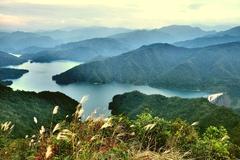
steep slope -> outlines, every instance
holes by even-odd
[[[230,104],[231,100],[230,102],[230,97],[226,95],[223,93],[216,93],[208,96],[208,101],[219,106],[228,106],[232,105]]]
[[[8,121],[12,121],[15,125],[14,134],[18,136],[23,136],[27,134],[32,134],[35,129],[40,127],[38,125],[34,124],[33,119],[34,116],[38,118],[40,125],[44,125],[48,126],[49,118],[51,116],[53,107],[59,104],[60,108],[60,114],[55,118],[64,118],[68,114],[72,114],[75,110],[74,106],[78,105],[76,101],[59,92],[42,92],[38,93],[32,92],[14,91],[10,88],[6,87],[0,85],[0,116],[1,114],[0,120],[1,122]]]
[[[137,115],[149,109],[153,115],[168,119],[173,119],[180,118],[186,120],[191,123],[195,122],[199,122],[199,126],[202,132],[209,126],[213,125],[214,126],[224,126],[229,132],[231,136],[233,136],[235,141],[239,143],[240,141],[239,137],[235,135],[237,135],[237,130],[240,126],[240,117],[232,110],[224,107],[220,107],[210,103],[207,99],[202,98],[196,99],[184,99],[176,97],[168,98],[161,95],[146,95],[136,91],[132,92],[114,96],[112,101],[109,105],[109,109],[111,110],[111,113],[115,115],[124,114],[132,118],[136,118],[136,114]]]
[[[113,39],[107,38],[96,38],[92,39],[82,41],[64,44],[48,50],[32,54],[26,54],[22,56],[22,58],[34,60],[32,61],[36,62],[49,62],[55,60],[66,60],[85,61],[89,61],[89,60],[99,56],[114,56],[129,50],[129,48],[124,44]]]
[[[177,47],[167,44],[156,44],[142,47],[136,50],[114,57],[102,60],[83,64],[75,67],[59,75],[53,76],[53,79],[59,84],[65,84],[81,82],[100,83],[107,83],[115,81],[122,83],[126,83],[148,85],[155,87],[176,88],[195,90],[203,90],[211,92],[226,92],[231,98],[233,104],[230,106],[239,107],[237,97],[240,97],[239,88],[240,90],[240,56],[239,52],[240,48],[240,43],[234,42],[236,43],[230,43],[202,48],[190,49]]]
[[[140,49],[101,61],[83,64],[61,74],[53,77],[56,82],[61,84],[65,84],[84,81],[91,82],[105,83],[115,81],[125,83],[142,84],[146,84],[159,87],[171,87],[197,89],[202,88],[206,89],[210,86],[214,88],[218,88],[225,87],[225,85],[233,86],[238,84],[240,77],[240,65],[239,60],[240,56],[238,52],[240,49],[240,43],[227,43],[229,44],[218,45],[204,48],[194,49],[181,48],[166,44],[157,44],[141,47]]]
[[[238,26],[225,31],[219,32],[218,33],[206,36],[197,38],[195,39],[178,42],[175,43],[175,45],[183,47],[194,48],[199,47],[203,47],[207,46],[220,44],[232,42],[236,42],[240,41],[240,27]]]
[[[0,67],[4,66],[13,65],[17,65],[22,63],[26,61],[25,60],[21,58],[16,57],[7,53],[0,51]]]
[[[144,46],[136,50],[114,57],[106,59],[106,60],[87,63],[76,67],[59,75],[52,77],[57,83],[64,84],[87,81],[87,82],[98,83],[105,83],[115,81],[126,83],[143,84],[150,84],[158,81],[162,74],[172,69],[182,62],[182,63],[191,55],[190,50],[169,45],[170,44],[155,44],[148,46]]]
[[[186,85],[199,86],[199,88],[203,88],[211,86],[215,87],[220,87],[226,85],[237,85],[237,83],[240,79],[240,65],[239,60],[240,56],[239,51],[240,47],[240,43],[228,43],[226,44],[218,45],[197,49],[193,49],[194,53],[189,59],[169,72],[164,75],[162,81],[164,83],[173,83],[177,86],[181,86],[186,87]]]

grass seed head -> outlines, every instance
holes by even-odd
[[[54,115],[58,113],[59,106],[55,106],[52,113]]]
[[[53,133],[54,133],[59,130],[61,129],[60,123],[56,124],[52,132]]]
[[[196,126],[199,125],[199,122],[194,122],[190,125],[192,126]]]
[[[44,126],[41,126],[40,132],[39,130],[40,135],[43,135],[45,132],[46,131]]]
[[[37,124],[38,122],[37,118],[35,117],[33,117],[34,123]]]
[[[70,141],[71,139],[74,135],[75,134],[70,131],[71,130],[66,129],[63,129],[62,131],[58,133],[57,138],[59,140],[65,140]]]
[[[83,96],[80,101],[79,103],[82,105],[84,105],[88,100],[88,96]]]
[[[112,125],[112,119],[110,118],[109,117],[103,125],[102,125],[101,129],[108,128],[108,127],[112,127],[113,123]]]
[[[154,124],[149,124],[144,127],[145,130],[148,131],[153,129],[156,125],[156,123],[152,123]]]
[[[53,153],[52,150],[52,146],[50,144],[47,148],[47,150],[45,154],[45,158],[47,159],[51,157]]]

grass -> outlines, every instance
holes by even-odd
[[[94,160],[160,160],[205,159],[233,159],[237,157],[240,152],[239,147],[231,143],[229,136],[225,128],[221,127],[216,127],[210,126],[202,135],[197,131],[198,123],[189,124],[179,119],[171,121],[162,119],[163,118],[155,117],[148,113],[140,114],[137,119],[133,120],[123,116],[97,117],[95,113],[91,114],[85,121],[81,119],[84,112],[84,103],[88,99],[84,96],[76,107],[75,113],[71,116],[67,116],[61,121],[55,122],[59,107],[54,107],[52,114],[52,119],[50,127],[48,128],[39,123],[37,117],[33,117],[36,127],[36,131],[34,135],[26,135],[25,138],[13,139],[9,137],[13,128],[13,124],[9,122],[2,123],[0,135],[0,157],[5,160]]]

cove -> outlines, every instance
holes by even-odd
[[[27,62],[23,64],[16,66],[11,66],[11,68],[25,69],[29,70],[29,73],[24,74],[21,78],[14,80],[11,86],[14,90],[20,90],[40,92],[41,91],[58,91],[63,93],[79,101],[81,97],[87,95],[89,99],[84,108],[85,112],[85,116],[90,114],[96,110],[99,115],[103,115],[105,116],[110,114],[108,108],[108,104],[112,99],[114,95],[132,91],[137,90],[143,93],[148,94],[160,94],[168,97],[175,96],[185,98],[189,98],[206,97],[209,93],[198,91],[193,91],[170,89],[162,89],[154,88],[147,86],[138,86],[127,84],[112,83],[108,84],[91,84],[85,83],[65,85],[59,85],[52,81],[52,76],[63,72],[71,68],[80,64],[79,62],[67,61],[55,61],[50,63],[33,63]]]

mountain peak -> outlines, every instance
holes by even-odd
[[[235,26],[237,27],[234,27],[228,30],[220,32],[219,34],[221,35],[225,35],[236,36],[240,36],[240,26]]]
[[[198,27],[194,27],[189,25],[168,25],[170,26],[165,26],[161,28],[161,30],[172,29],[189,29],[202,30],[202,29]]]
[[[143,49],[156,48],[156,49],[163,48],[184,48],[182,47],[178,47],[174,45],[172,45],[168,43],[156,43],[148,45],[144,45],[139,49]]]

